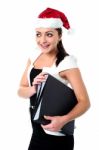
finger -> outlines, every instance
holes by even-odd
[[[51,122],[50,124],[46,125],[42,125],[41,123],[41,125],[44,129],[48,129],[52,128]]]
[[[34,79],[36,80],[46,80],[46,77],[42,76],[39,76]]]
[[[49,74],[45,72],[43,72],[39,74],[40,76],[40,74],[44,76]]]
[[[48,73],[42,73],[37,76],[41,76],[45,78],[46,80],[48,76]]]
[[[49,120],[53,120],[53,117],[51,116],[44,116],[45,119]]]
[[[33,82],[37,83],[35,82],[41,82],[45,81],[45,78],[43,77],[37,77],[35,78],[34,78]]]
[[[32,85],[38,84],[42,84],[40,83],[46,81],[44,80],[39,80],[41,81],[37,80],[35,81],[33,81]]]

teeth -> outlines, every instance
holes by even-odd
[[[40,45],[44,48],[48,48],[49,46],[50,45],[42,46],[44,45]]]

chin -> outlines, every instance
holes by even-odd
[[[44,53],[48,53],[52,51],[48,49],[47,49],[42,49],[40,50]]]

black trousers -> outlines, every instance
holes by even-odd
[[[33,113],[35,113],[31,111],[34,111],[30,109],[31,122],[33,130],[32,136],[30,142],[28,150],[57,150],[55,149],[60,150],[73,150],[74,148],[74,136],[72,135],[60,136],[50,135],[45,133],[40,124],[34,123],[32,117],[33,117]]]
[[[72,135],[62,136],[58,136],[50,135],[46,134],[42,136],[35,136],[33,133],[31,139],[30,144],[28,150],[57,150],[55,149],[60,150],[73,150],[74,146],[74,136]]]

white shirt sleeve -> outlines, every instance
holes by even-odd
[[[58,72],[64,71],[65,70],[74,68],[78,68],[77,64],[77,60],[75,56],[74,55],[71,55],[67,56],[62,60],[58,66],[57,70],[58,68]]]

